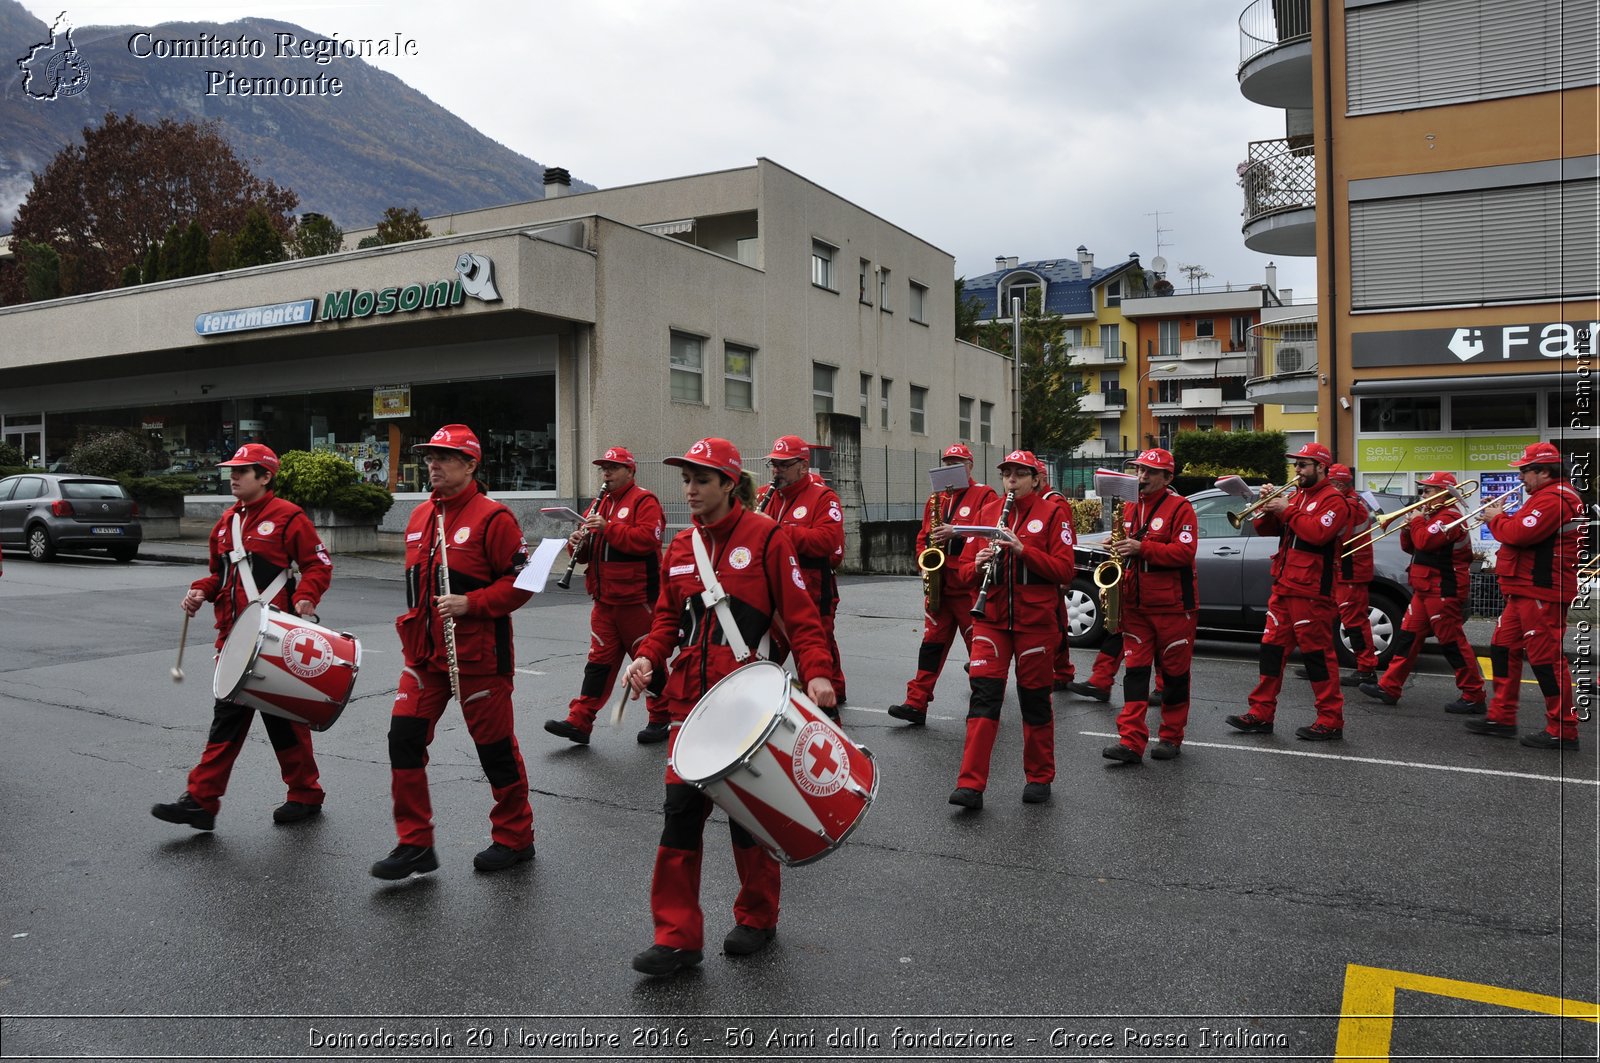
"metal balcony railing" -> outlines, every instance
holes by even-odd
[[[1318,369],[1318,349],[1317,326],[1315,320],[1266,323],[1252,327],[1249,338],[1253,365],[1249,383],[1277,378],[1315,377]]]
[[[1288,209],[1315,208],[1317,191],[1314,145],[1305,137],[1251,142],[1248,148],[1248,158],[1239,168],[1239,182],[1244,190],[1245,204],[1241,213],[1248,221]]]
[[[1309,37],[1311,32],[1311,0],[1254,0],[1240,16],[1240,55],[1239,64],[1241,68],[1255,56],[1274,47]]]

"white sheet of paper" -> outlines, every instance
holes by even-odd
[[[543,592],[549,573],[566,544],[565,538],[546,538],[541,540],[528,564],[517,577],[514,585],[519,589],[530,590],[536,593]]]
[[[570,520],[576,523],[583,523],[586,518],[583,514],[564,506],[555,506],[553,507],[542,507],[540,511],[543,515],[564,520]]]

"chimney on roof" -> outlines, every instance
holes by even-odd
[[[1088,276],[1093,272],[1094,266],[1093,255],[1088,250],[1085,245],[1079,245],[1077,249],[1077,259],[1081,271],[1084,276]]]
[[[1017,269],[1019,262],[1018,256],[1008,256],[1006,263],[1006,267],[1009,269]]]
[[[1007,267],[1007,256],[997,256],[995,259],[995,265],[996,271],[1004,271]]]
[[[1290,305],[1293,301],[1293,289],[1283,289],[1277,293],[1282,305]]]
[[[550,167],[545,169],[543,174],[544,194],[546,199],[564,196],[570,192],[571,178],[568,170],[558,167]]]

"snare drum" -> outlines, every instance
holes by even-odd
[[[351,695],[361,661],[361,643],[351,634],[337,632],[296,615],[255,601],[241,611],[218,656],[213,686],[215,698],[308,725],[314,731],[324,731],[338,719]]]
[[[800,866],[817,860],[837,849],[865,817],[877,791],[879,775],[870,751],[852,742],[792,681],[788,672],[773,662],[759,661],[738,669],[709,689],[679,729],[671,759],[672,769],[683,781],[698,788],[785,865]]]

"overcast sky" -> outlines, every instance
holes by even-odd
[[[1259,282],[1269,258],[1247,251],[1240,236],[1242,196],[1235,174],[1251,140],[1283,137],[1283,112],[1250,104],[1237,91],[1238,17],[1249,0],[621,0],[299,3],[221,0],[22,0],[26,9],[50,23],[64,7],[73,26],[275,17],[328,37],[415,39],[415,56],[372,60],[487,135],[528,156],[602,188],[747,165],[764,155],[955,255],[957,276],[989,273],[998,254],[1030,259],[1070,257],[1081,243],[1104,265],[1138,251],[1147,266],[1157,252],[1157,212],[1172,280],[1179,264],[1200,263],[1214,276],[1206,284]],[[1314,295],[1315,260],[1279,257],[1279,286],[1295,288],[1297,301]],[[295,63],[285,75],[338,69]]]

